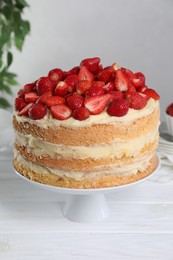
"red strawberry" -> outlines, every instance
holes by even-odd
[[[87,80],[83,80],[79,81],[79,82],[76,87],[77,92],[80,94],[84,94],[87,90],[91,88],[91,81]]]
[[[30,107],[34,104],[30,103],[28,104],[21,110],[20,111],[18,114],[20,116],[28,116],[28,112],[30,108]]]
[[[100,114],[106,107],[110,101],[111,97],[111,95],[109,94],[105,94],[101,96],[96,96],[88,98],[84,100],[84,104],[85,108],[87,108],[89,110],[90,114],[97,115],[95,114]]]
[[[123,93],[120,91],[111,91],[107,92],[112,95],[111,96],[110,102],[114,101],[112,100],[123,99]]]
[[[129,79],[127,80],[130,80],[134,78],[135,78],[135,74],[130,70],[126,68],[121,68],[121,70],[125,73],[127,78]]]
[[[77,75],[79,71],[80,67],[79,69],[79,66],[75,66],[77,67],[74,67],[70,70],[66,72],[64,72],[64,78],[68,77],[68,76],[76,74]]]
[[[31,83],[29,83],[25,85],[24,86],[23,88],[18,91],[18,97],[23,98],[25,97],[23,96],[27,93],[34,91],[35,87],[35,82]]]
[[[84,103],[83,97],[78,94],[79,95],[73,95],[68,98],[67,101],[68,106],[73,110],[75,109],[83,106],[83,101]]]
[[[139,110],[145,107],[147,103],[147,101],[145,97],[141,95],[137,92],[127,92],[125,98],[129,103],[129,107],[135,109],[135,110]]]
[[[148,88],[142,93],[150,97],[151,98],[156,99],[154,100],[159,100],[160,98],[159,94],[153,89],[149,88]]]
[[[77,108],[72,112],[72,116],[74,119],[82,121],[87,119],[88,117],[89,119],[90,114],[88,110],[89,109],[87,109],[84,107],[79,107],[81,108]]]
[[[133,78],[131,81],[133,85],[137,88],[143,86],[143,82],[141,78]]]
[[[148,87],[145,85],[141,86],[136,90],[139,92],[143,93]]]
[[[64,120],[68,119],[71,115],[72,111],[68,106],[64,104],[59,104],[61,105],[52,106],[50,109],[53,117],[59,120]]]
[[[129,105],[127,101],[123,99],[119,99],[117,100],[113,100],[115,101],[111,102],[107,110],[107,112],[110,116],[114,116],[121,117],[127,114],[127,113],[129,109]]]
[[[86,66],[81,66],[81,67],[78,74],[79,81],[84,80],[86,80],[93,81],[94,77],[92,73],[88,70]]]
[[[97,76],[103,69],[103,68],[102,64],[99,64],[97,68],[97,70],[93,73],[97,78]]]
[[[99,96],[104,95],[104,91],[103,88],[97,87],[91,87],[87,92],[87,98],[90,97]]]
[[[95,57],[93,58],[88,58],[81,61],[80,65],[81,67],[84,66],[92,73],[95,73],[97,70],[98,66],[100,62],[100,58],[99,57]]]
[[[23,98],[16,98],[15,101],[15,109],[18,111],[22,110],[26,105],[26,104]]]
[[[54,106],[61,104],[64,104],[65,103],[65,99],[63,97],[57,96],[53,96],[49,98],[45,101],[45,105],[49,107]]]
[[[140,72],[137,72],[134,74],[136,78],[141,80],[142,84],[140,85],[145,85],[145,78],[144,74]]]
[[[47,92],[52,91],[53,91],[54,85],[54,83],[47,77],[41,77],[41,78],[37,80],[36,85],[36,89],[39,95],[41,95]]]
[[[103,86],[103,89],[105,93],[109,93],[109,92],[114,90],[114,83],[112,82],[108,82],[107,84]]]
[[[35,86],[35,83],[37,82],[31,82],[33,83],[29,83],[25,85],[24,86],[23,88],[25,93],[30,92],[32,92],[34,90]]]
[[[54,93],[54,95],[59,96],[65,96],[67,94],[68,90],[68,84],[66,82],[62,81],[60,81],[55,88]]]
[[[105,83],[109,83],[107,82],[111,81],[114,76],[115,72],[111,66],[108,67],[104,69],[98,74],[98,78],[100,81],[104,81]]]
[[[116,89],[120,91],[127,91],[128,87],[128,79],[126,75],[123,71],[123,70],[120,69],[116,71],[115,86]]]
[[[105,82],[103,81],[92,81],[92,87],[100,87],[100,88],[104,86],[105,84]]]
[[[68,91],[71,92],[75,91],[75,88],[77,84],[79,81],[78,76],[76,75],[71,75],[67,77],[64,81],[67,83],[68,87]]]
[[[25,98],[25,102],[28,103],[35,103],[39,97],[36,92],[28,92],[30,93],[26,93],[24,97]]]
[[[49,71],[48,76],[50,80],[54,82],[54,84],[56,84],[60,81],[62,80],[64,74],[62,70],[58,68],[54,68],[56,69],[51,69],[53,70]]]
[[[37,99],[36,103],[45,104],[46,101],[51,97],[52,97],[52,92],[50,91],[48,92],[47,92],[42,95]]]
[[[167,107],[166,111],[168,115],[169,114],[171,116],[173,116],[173,103],[172,103]]]
[[[28,114],[30,118],[34,120],[38,120],[44,118],[44,115],[45,117],[47,111],[45,106],[44,106],[41,104],[35,104],[29,108]]]
[[[115,64],[112,64],[111,68],[115,71],[117,71],[119,68],[120,70],[120,68],[117,63],[113,63]]]

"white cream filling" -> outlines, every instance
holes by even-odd
[[[40,127],[44,128],[57,126],[61,126],[69,128],[72,128],[85,127],[98,124],[102,124],[117,125],[117,124],[122,125],[126,125],[130,123],[132,121],[147,115],[151,114],[154,110],[159,108],[159,102],[154,100],[151,97],[144,108],[140,110],[130,109],[126,115],[122,117],[109,116],[106,111],[105,111],[98,115],[92,115],[87,119],[83,121],[75,120],[74,118],[70,117],[69,119],[61,121],[61,120],[54,119],[50,113],[48,112],[46,116],[42,119],[38,120],[34,120],[30,119],[27,117],[18,116],[16,111],[14,114],[15,115],[18,122],[28,122],[32,124],[38,125]]]
[[[56,175],[60,177],[65,177],[70,178],[81,181],[87,179],[100,177],[109,176],[119,176],[123,175],[124,176],[128,176],[134,174],[136,174],[140,169],[140,171],[144,171],[148,166],[151,159],[153,155],[151,154],[142,158],[143,159],[136,159],[133,163],[126,165],[121,165],[113,164],[107,165],[107,169],[105,171],[105,166],[106,165],[94,167],[97,171],[99,168],[99,172],[95,171],[91,172],[79,172],[71,171],[69,172],[64,170],[60,170],[60,169],[41,166],[25,160],[20,154],[17,150],[14,149],[14,156],[17,160],[19,165],[21,164],[28,168],[28,170],[34,171],[35,172],[39,174],[46,175],[52,174]]]
[[[116,157],[120,158],[123,156],[129,157],[130,156],[137,156],[140,152],[144,146],[158,140],[159,137],[158,132],[158,128],[152,132],[146,135],[139,136],[139,137],[127,140],[119,139],[114,140],[114,142],[103,144],[96,144],[92,146],[67,146],[60,144],[55,144],[44,141],[31,135],[24,135],[20,133],[16,132],[16,141],[18,145],[26,147],[28,152],[32,152],[33,155],[40,156],[47,155],[53,158],[62,157],[60,158],[81,159],[92,158],[96,159],[109,157],[112,158]]]

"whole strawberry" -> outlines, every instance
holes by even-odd
[[[111,116],[114,116],[121,117],[127,114],[129,109],[129,105],[127,101],[124,99],[120,99],[112,101],[107,109],[107,113]]]
[[[47,111],[45,106],[44,106],[41,104],[35,104],[29,108],[28,114],[31,119],[36,120],[44,118],[44,115],[45,117]]]
[[[36,85],[36,89],[38,93],[39,96],[40,94],[40,96],[45,93],[50,91],[52,92],[54,88],[54,83],[47,77],[41,77],[41,78],[37,80]]]

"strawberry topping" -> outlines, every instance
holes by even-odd
[[[29,117],[34,120],[36,120],[44,118],[44,115],[45,117],[47,111],[45,106],[44,106],[41,104],[35,104],[29,108],[28,113]]]
[[[160,98],[156,91],[146,86],[144,73],[143,75],[140,71],[135,73],[128,69],[119,67],[116,62],[109,66],[103,67],[98,57],[83,59],[78,66],[73,67],[67,71],[57,68],[50,70],[47,76],[40,77],[37,81],[25,85],[18,91],[18,96],[15,100],[15,109],[18,113],[19,116],[28,116],[34,120],[38,120],[44,117],[48,111],[56,120],[65,120],[72,116],[76,120],[86,120],[91,115],[96,115],[106,111],[111,116],[124,116],[130,108],[138,110],[144,108],[150,98],[157,100]]]
[[[167,107],[166,112],[166,113],[170,115],[171,116],[173,116],[173,103],[172,103]]]
[[[61,105],[52,106],[50,109],[54,118],[60,120],[64,120],[68,119],[71,115],[72,111],[68,106],[64,104],[59,104]]]
[[[94,115],[99,114],[105,109],[110,101],[111,97],[111,95],[109,94],[105,94],[101,96],[96,96],[88,98],[84,100],[84,104],[85,108],[87,108],[89,110],[90,114]]]
[[[121,117],[127,114],[127,113],[129,109],[129,105],[127,101],[123,99],[119,99],[117,100],[113,100],[115,101],[111,102],[107,110],[107,112],[110,116],[114,116]]]

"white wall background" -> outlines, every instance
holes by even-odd
[[[14,62],[11,69],[18,74],[18,79],[21,85],[33,81],[42,75],[46,75],[49,70],[55,67],[62,67],[65,71],[78,64],[82,59],[88,57],[97,56],[101,57],[102,62],[105,66],[115,62],[134,71],[142,71],[146,76],[148,86],[157,90],[161,96],[161,100],[162,118],[163,116],[163,111],[168,104],[173,101],[173,0],[80,0],[28,0],[30,7],[25,14],[26,18],[31,22],[31,33],[27,38],[22,53],[15,51]]]

